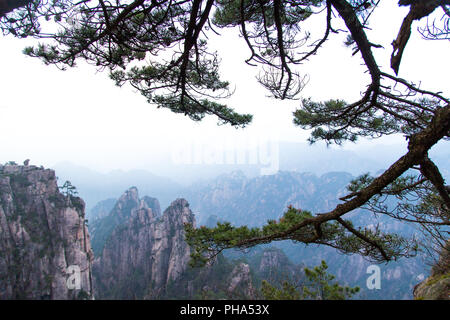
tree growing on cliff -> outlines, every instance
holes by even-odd
[[[0,15],[0,29],[19,37],[34,37],[44,39],[43,43],[24,50],[26,54],[62,68],[73,67],[78,60],[84,60],[101,69],[109,69],[113,80],[120,86],[128,83],[138,90],[151,104],[184,114],[197,122],[207,115],[215,115],[221,123],[243,128],[251,122],[251,114],[239,114],[222,101],[231,94],[228,82],[221,79],[219,72],[220,61],[217,53],[208,48],[208,33],[223,28],[238,28],[250,55],[245,63],[262,68],[258,81],[275,99],[297,99],[305,82],[295,68],[319,52],[329,38],[338,33],[348,32],[347,45],[353,47],[353,55],[360,56],[370,78],[359,100],[352,102],[337,99],[326,101],[303,99],[300,108],[294,114],[294,123],[303,129],[312,129],[310,142],[322,141],[338,144],[364,137],[373,138],[394,134],[403,134],[407,139],[408,151],[377,177],[362,176],[349,186],[349,194],[341,198],[343,202],[328,212],[315,214],[290,207],[280,221],[270,221],[262,228],[234,227],[224,222],[215,228],[194,228],[187,226],[188,240],[195,248],[193,255],[201,263],[227,248],[246,248],[271,241],[288,239],[308,244],[312,243],[330,246],[347,253],[359,253],[375,261],[387,261],[416,253],[417,245],[414,241],[363,226],[354,226],[344,215],[365,206],[375,212],[389,215],[400,220],[433,228],[439,232],[450,225],[450,197],[439,169],[428,156],[429,149],[439,141],[450,138],[450,102],[444,93],[425,88],[381,69],[372,51],[380,46],[370,41],[366,33],[370,17],[381,1],[371,0],[160,0],[106,1],[37,0],[24,2],[25,6]],[[426,39],[448,39],[450,13],[448,0],[400,1],[400,5],[412,5],[393,45],[391,68],[398,73],[413,21],[436,13],[443,17],[419,30]],[[410,194],[420,194],[425,202],[423,207],[405,206],[394,212],[380,205],[383,196],[407,198]],[[311,40],[308,33],[303,31],[304,21],[317,14],[323,14],[324,34],[320,39]],[[58,29],[53,26],[46,31],[46,21],[53,20]],[[345,23],[346,31],[336,27],[339,23]],[[414,170],[417,175],[405,175]]]
[[[70,181],[65,181],[65,183],[61,186],[59,188],[64,196],[68,197],[72,197],[79,193],[77,192],[75,185],[74,187]]]

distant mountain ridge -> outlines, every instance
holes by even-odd
[[[317,213],[325,212],[332,209],[340,202],[338,198],[346,193],[346,186],[353,176],[344,172],[329,173],[319,176],[309,173],[287,172],[279,172],[275,175],[255,177],[247,177],[241,172],[237,171],[229,174],[220,175],[217,178],[195,184],[178,195],[183,198],[189,199],[191,210],[199,221],[198,225],[214,226],[217,221],[229,221],[236,225],[242,225],[247,224],[253,226],[263,225],[268,219],[278,219],[290,205]],[[337,275],[339,281],[348,285],[361,287],[361,297],[373,299],[412,299],[412,289],[419,281],[421,277],[426,277],[429,268],[425,263],[422,256],[412,259],[402,259],[398,262],[392,262],[385,266],[381,266],[383,282],[383,291],[373,291],[367,290],[365,282],[367,278],[366,268],[371,264],[358,255],[347,256],[340,254],[334,249],[322,246],[305,246],[287,241],[271,243],[271,246],[281,249],[286,253],[292,263],[312,266],[320,264],[320,260],[326,260],[331,273]],[[369,225],[377,222],[371,214],[363,213],[358,210],[347,215],[358,225]],[[411,227],[402,222],[386,220],[382,222],[387,231],[405,233],[411,233]],[[228,250],[224,254],[226,259],[250,259],[249,255]],[[95,222],[89,227],[93,234],[93,247],[96,248]],[[260,252],[259,246],[250,250]],[[261,250],[266,250],[269,246],[261,246]]]
[[[185,270],[189,261],[190,250],[184,239],[184,223],[194,223],[194,217],[188,206],[188,202],[182,199],[175,200],[164,212],[162,216],[159,210],[159,204],[157,200],[149,197],[139,198],[137,189],[133,187],[128,190],[119,199],[109,215],[101,220],[98,226],[91,231],[94,245],[97,245],[94,267],[94,276],[99,292],[99,297],[122,299],[153,297],[158,297],[162,295],[167,284],[171,281],[176,281]],[[106,225],[113,222],[113,226]],[[102,229],[107,228],[107,233]]]
[[[255,297],[257,285],[261,279],[281,280],[284,275],[302,275],[302,265],[315,266],[323,259],[329,263],[331,273],[336,274],[341,283],[362,286],[362,298],[406,299],[412,297],[412,288],[427,276],[428,270],[420,258],[405,259],[382,266],[382,290],[369,292],[365,287],[366,269],[370,264],[359,256],[344,256],[327,247],[304,247],[286,241],[253,248],[246,254],[229,251],[218,257],[215,264],[202,269],[193,269],[188,267],[190,249],[184,239],[184,223],[195,223],[197,214],[208,227],[219,221],[230,221],[236,224],[262,225],[267,219],[277,219],[290,204],[317,214],[334,208],[352,175],[344,172],[332,172],[317,176],[313,174],[281,171],[273,175],[248,177],[242,172],[237,171],[173,192],[193,199],[191,205],[178,195],[161,215],[161,206],[157,198],[146,196],[141,198],[137,187],[130,187],[116,200],[112,198],[100,202],[91,213],[88,231],[84,211],[84,203],[81,198],[60,192],[54,171],[32,166],[0,165],[0,225],[1,251],[10,256],[6,261],[0,260],[0,297],[9,297],[39,299],[84,299],[93,297],[104,298],[125,299],[204,298]],[[65,281],[70,272],[63,268],[73,264],[81,267],[82,291],[69,290]],[[358,210],[349,215],[358,225],[372,224],[375,218]],[[412,232],[402,222],[382,220],[388,230],[403,233]],[[91,272],[93,252],[96,258]]]
[[[243,172],[237,171],[223,174],[215,178],[195,183],[188,187],[180,188],[169,192],[171,199],[178,198],[184,198],[189,200],[191,210],[195,215],[199,225],[211,225],[211,221],[229,221],[237,225],[247,224],[252,226],[264,224],[268,219],[278,219],[284,212],[288,205],[318,213],[325,212],[334,208],[339,202],[338,198],[346,193],[346,187],[348,183],[354,176],[345,172],[330,172],[319,176],[309,173],[281,171],[273,175],[249,177]],[[317,265],[322,258],[328,262],[330,272],[336,274],[339,280],[351,285],[357,284],[365,288],[366,268],[371,264],[357,256],[344,256],[337,253],[334,249],[322,247],[318,248],[295,245],[288,242],[281,242],[273,244],[282,249],[294,263],[303,263],[309,265]],[[386,266],[382,266],[383,278],[385,282],[382,292],[362,290],[366,297],[374,299],[386,298],[393,299],[412,299],[412,289],[422,277],[426,277],[429,271],[429,267],[423,256],[412,259],[402,259],[398,262],[393,262]],[[382,221],[387,231],[405,233],[415,232],[410,227],[398,221]],[[351,218],[360,226],[373,224],[375,220],[371,214],[359,214],[357,210],[345,216]],[[97,246],[94,240],[93,246],[96,251]],[[217,216],[211,220],[209,216]],[[95,223],[90,226],[95,228]]]
[[[221,176],[206,182],[196,184],[182,194],[186,199],[190,199],[191,207],[196,214],[200,215],[199,224],[206,224],[211,227],[215,221],[226,221],[236,225],[262,226],[270,219],[279,219],[286,210],[288,205],[310,211],[314,214],[326,212],[335,208],[337,204],[342,202],[338,198],[348,193],[346,187],[354,176],[344,172],[331,172],[319,176],[309,173],[288,172],[282,171],[274,175],[249,178],[241,172],[235,172]],[[339,281],[353,286],[358,285],[362,288],[361,295],[371,299],[412,299],[412,288],[427,274],[429,269],[423,255],[409,259],[401,259],[397,262],[392,262],[385,266],[381,266],[383,282],[383,291],[367,290],[365,281],[367,277],[366,270],[370,263],[358,255],[347,256],[338,253],[335,249],[323,246],[306,246],[286,241],[270,243],[271,245],[282,249],[293,263],[302,263],[309,266],[319,264],[321,260],[326,260],[331,273],[337,275]],[[415,227],[407,223],[385,217],[378,218],[369,212],[358,209],[344,216],[353,221],[356,226],[368,226],[379,222],[385,231],[411,235],[416,232]],[[244,257],[247,255],[231,251],[225,251],[225,257]],[[258,246],[250,250],[257,250]]]
[[[125,190],[131,186],[135,186],[145,194],[151,194],[158,198],[163,206],[168,206],[173,199],[178,190],[182,188],[178,183],[169,178],[162,177],[145,170],[137,170],[127,171],[117,170],[105,174],[97,172],[81,166],[77,166],[67,162],[54,165],[53,168],[57,173],[60,184],[69,179],[73,185],[77,187],[79,194],[86,202],[86,211],[90,219],[90,212],[94,206],[99,202],[109,198],[117,199],[122,193]]]
[[[237,171],[229,174],[225,174],[206,182],[195,184],[184,190],[181,196],[189,200],[192,208],[198,217],[200,224],[204,224],[210,215],[216,215],[222,220],[241,225],[259,226],[271,219],[279,219],[289,205],[314,212],[320,212],[332,209],[338,202],[338,197],[344,195],[347,185],[354,176],[344,172],[335,172],[327,173],[319,177],[311,173],[304,173],[280,171],[276,174],[251,178],[246,177],[243,172]]]
[[[146,196],[140,200],[137,187],[131,187],[117,200],[111,210],[101,218],[95,219],[90,225],[89,229],[92,235],[92,247],[96,256],[100,255],[103,250],[103,247],[105,243],[116,228],[126,223],[132,216],[136,210],[151,210],[151,215],[155,217],[160,216],[160,208],[159,201],[155,198],[153,198]]]
[[[252,164],[248,160],[241,164],[201,163],[197,164],[193,163],[186,164],[174,162],[169,155],[163,155],[157,154],[158,161],[150,163],[148,168],[144,170],[133,170],[127,171],[117,170],[106,173],[100,173],[93,170],[66,162],[55,164],[52,168],[56,170],[61,183],[68,179],[75,186],[86,203],[86,210],[88,218],[94,205],[103,200],[110,198],[118,198],[124,190],[135,184],[143,194],[150,194],[158,199],[163,207],[167,207],[173,199],[182,195],[187,188],[191,188],[200,183],[208,183],[213,180],[219,175],[227,175],[234,171],[240,171],[248,178],[260,177],[264,165],[260,163]],[[277,145],[278,152],[269,156],[278,158],[280,171],[304,173],[308,172],[319,177],[324,174],[331,172],[347,172],[355,177],[368,172],[375,173],[387,168],[406,151],[406,146],[372,144],[367,144],[353,150],[344,148],[334,147],[328,148],[322,144],[309,145],[305,143],[280,141]],[[445,179],[450,179],[450,153],[449,142],[443,141],[433,147],[430,151],[430,157],[439,167]],[[375,151],[377,156],[373,156]]]

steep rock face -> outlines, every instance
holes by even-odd
[[[252,284],[252,279],[250,271],[250,266],[245,263],[240,263],[235,266],[230,276],[228,281],[229,285],[227,291],[229,295],[242,299],[254,299],[256,296],[256,292]]]
[[[161,214],[161,210],[159,201],[155,198],[147,196],[144,196],[143,199],[144,201],[151,210],[152,208],[153,213],[157,216],[160,216]]]
[[[95,280],[98,285],[101,298],[131,299],[147,297],[152,298],[160,296],[169,282],[176,281],[186,269],[190,256],[190,250],[184,239],[184,223],[194,223],[194,216],[189,208],[188,202],[183,199],[177,199],[165,210],[162,216],[158,217],[159,204],[149,197],[140,200],[136,189],[131,188],[121,197],[110,215],[119,214],[122,218],[128,214],[121,211],[129,209],[129,217],[120,225],[116,226],[105,242],[101,256],[94,262],[94,270]],[[134,209],[129,207],[130,203],[134,203]]]
[[[101,201],[94,206],[87,215],[89,219],[89,221],[94,221],[100,219],[101,219],[107,216],[114,206],[117,200],[118,199],[116,199],[112,198]]]
[[[90,229],[92,236],[92,246],[96,256],[100,256],[102,253],[104,244],[111,235],[115,228],[128,222],[133,213],[140,208],[152,209],[152,215],[156,216],[160,216],[160,206],[157,199],[149,197],[139,198],[138,189],[135,187],[131,187],[119,198],[109,213],[102,218],[96,220],[91,224]]]
[[[165,251],[171,252],[168,261],[168,268],[166,281],[175,281],[183,273],[187,266],[190,259],[190,249],[185,240],[184,226],[186,223],[195,224],[195,219],[187,201],[183,199],[176,199],[165,212],[162,219],[162,224],[164,227],[162,230],[163,233],[164,229],[169,236],[167,239],[167,244]],[[160,250],[161,258],[164,260],[163,252]],[[161,240],[165,237],[163,236]]]
[[[263,278],[267,280],[277,281],[279,282],[285,280],[296,278],[303,274],[303,266],[293,264],[282,250],[274,247],[268,248],[263,251],[257,270],[259,277]]]
[[[265,249],[262,255],[262,257],[259,268],[259,272],[269,272],[274,269],[278,269],[287,265],[290,264],[290,263],[287,257],[281,250],[275,248]]]
[[[96,289],[96,298],[103,299],[189,299],[195,298],[206,299],[213,298],[217,299],[242,296],[255,295],[249,269],[242,266],[238,267],[219,255],[214,262],[202,268],[189,268],[190,254],[190,249],[185,240],[184,224],[189,223],[195,225],[195,219],[187,201],[183,199],[178,199],[172,202],[162,215],[159,214],[159,203],[155,198],[145,197],[140,200],[136,189],[131,188],[119,200],[109,215],[116,214],[123,218],[130,214],[120,225],[116,225],[114,229],[106,240],[101,255],[94,261],[94,281]],[[104,217],[109,221],[120,221],[109,217]],[[96,236],[97,229],[93,234],[94,239]],[[122,209],[128,212],[118,212]]]
[[[93,297],[91,266],[93,255],[90,244],[89,235],[84,217],[84,203],[82,199],[69,195],[64,195],[60,193],[54,171],[33,166],[6,165],[0,167],[0,299],[72,299]]]
[[[230,259],[236,258],[240,259],[244,258],[250,269],[252,281],[256,288],[260,287],[262,280],[266,280],[271,284],[276,286],[286,281],[293,283],[305,282],[304,264],[294,264],[281,249],[274,247],[265,247],[261,246],[250,249],[243,254],[237,251],[230,254],[225,254],[226,257]]]

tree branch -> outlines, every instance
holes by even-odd
[[[390,259],[383,248],[375,241],[367,237],[363,234],[357,230],[355,229],[349,224],[339,217],[335,219],[337,221],[349,231],[357,237],[379,250],[381,254],[386,261],[389,261]]]
[[[8,13],[16,9],[26,6],[32,2],[34,0],[0,0],[0,19]]]
[[[289,238],[294,233],[305,226],[321,224],[331,220],[336,220],[345,214],[364,205],[370,198],[379,193],[386,187],[410,168],[414,165],[420,164],[430,148],[447,134],[450,129],[450,105],[437,110],[428,127],[417,133],[411,136],[408,146],[408,152],[394,163],[394,164],[381,175],[373,180],[373,182],[359,192],[356,197],[349,201],[338,205],[330,212],[316,215],[315,217],[306,219],[285,231],[273,235],[241,240],[236,246],[245,246],[251,244],[256,244],[277,239]]]
[[[426,156],[425,156],[423,160],[420,164],[420,168],[422,173],[435,187],[449,210],[450,210],[450,197],[448,192],[445,186],[445,182],[437,166]]]

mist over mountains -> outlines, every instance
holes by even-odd
[[[85,200],[87,213],[99,202],[111,198],[118,198],[123,192],[131,186],[135,186],[145,194],[153,195],[158,198],[163,206],[166,207],[173,200],[173,196],[182,186],[169,178],[156,175],[148,171],[140,170],[124,171],[120,170],[112,171],[106,174],[94,171],[88,168],[72,164],[68,162],[63,162],[52,167],[57,173],[59,183],[61,184],[68,179],[75,186],[76,186],[80,196]]]
[[[86,202],[86,216],[92,223],[89,232],[95,232],[102,223],[104,230],[113,231],[115,227],[107,221],[116,218],[114,211],[122,194],[131,187],[136,187],[140,193],[158,200],[161,208],[167,208],[174,199],[182,198],[187,200],[198,225],[214,226],[218,221],[227,221],[237,225],[261,226],[270,219],[279,219],[289,205],[316,213],[326,212],[338,205],[340,197],[347,193],[346,187],[353,178],[368,171],[374,174],[384,169],[403,154],[404,150],[396,146],[383,146],[374,150],[362,147],[354,150],[327,148],[322,145],[310,145],[284,142],[269,150],[270,161],[264,161],[258,150],[247,150],[241,157],[240,161],[219,161],[221,153],[208,155],[210,159],[215,159],[217,163],[204,161],[207,157],[184,163],[171,159],[160,154],[148,170],[115,171],[101,173],[66,162],[54,165],[60,184],[69,179]],[[327,261],[333,274],[343,283],[365,288],[366,270],[370,263],[357,255],[345,256],[331,248],[300,245],[287,241],[270,244],[288,257],[289,264],[318,265],[322,259]],[[412,299],[412,287],[429,274],[429,265],[424,256],[420,255],[412,259],[405,259],[382,266],[383,291],[362,290],[360,298],[381,299]],[[410,235],[416,231],[413,227],[396,221],[380,220],[356,210],[345,216],[360,226],[380,223],[387,231]],[[445,142],[433,147],[430,157],[440,166],[443,176],[448,179],[450,166],[450,152]],[[268,247],[259,246],[246,253],[230,250],[225,252],[226,259],[240,259],[250,265],[255,257],[260,257]],[[272,174],[262,174],[263,169],[276,162],[280,169]],[[97,244],[94,236],[93,246],[95,251]],[[101,241],[106,241],[109,236],[106,232],[106,237]]]
[[[289,204],[316,213],[322,213],[332,209],[339,203],[338,198],[346,193],[346,186],[353,176],[344,172],[331,172],[319,176],[309,173],[281,171],[274,175],[247,177],[240,170],[227,174],[223,174],[213,179],[196,183],[179,191],[178,197],[186,199],[197,222],[197,226],[204,225],[212,227],[219,221],[227,221],[237,225],[261,226],[271,219],[279,220]],[[258,246],[244,252],[228,249],[224,254],[227,259],[239,259],[251,265],[251,261],[271,247],[276,247],[287,256],[290,264],[299,264],[311,266],[320,264],[321,259],[327,261],[331,272],[337,276],[338,281],[352,286],[357,285],[362,288],[360,299],[412,299],[412,288],[429,273],[429,266],[423,254],[411,259],[404,259],[381,266],[383,286],[382,290],[373,291],[365,289],[367,276],[366,269],[372,264],[358,255],[344,255],[332,248],[314,245],[308,246],[287,241],[273,242],[267,246]],[[116,201],[107,199],[98,203],[88,217],[92,222],[89,227],[93,237],[93,249],[99,254],[98,238],[102,242],[113,241],[112,231],[118,227],[120,231],[127,219],[119,221],[123,208],[131,208],[123,195]],[[414,226],[387,218],[379,219],[367,212],[357,210],[345,216],[358,226],[364,226],[380,224],[384,231],[410,235],[417,231]],[[153,207],[147,199],[154,198],[144,197],[142,201],[149,207]],[[136,192],[136,187],[129,189]],[[125,238],[118,242],[125,243]],[[154,209],[155,213],[160,209]]]
[[[80,207],[80,216],[92,235],[91,244],[85,246],[89,252],[92,245],[95,260],[94,277],[98,284],[97,297],[102,298],[152,298],[196,297],[200,294],[220,290],[224,296],[234,290],[233,283],[239,281],[247,295],[253,295],[256,284],[266,277],[265,270],[282,270],[288,274],[298,274],[303,266],[316,266],[323,260],[327,261],[330,271],[341,284],[361,287],[360,299],[411,299],[414,286],[428,276],[430,268],[423,254],[411,259],[403,259],[381,266],[382,290],[366,290],[367,269],[371,264],[358,255],[342,255],[332,248],[320,246],[306,246],[287,241],[283,241],[255,247],[246,251],[226,250],[217,267],[189,272],[186,244],[183,239],[183,220],[195,220],[197,226],[204,225],[213,226],[219,221],[228,221],[236,225],[261,226],[271,219],[279,219],[289,205],[316,213],[328,212],[340,202],[338,198],[347,193],[346,186],[358,173],[378,170],[382,164],[375,160],[367,161],[352,151],[330,149],[330,156],[322,157],[313,150],[305,156],[300,149],[280,144],[279,161],[280,170],[273,174],[261,175],[264,163],[237,165],[209,164],[211,171],[199,169],[208,165],[196,164],[198,169],[183,165],[186,175],[193,177],[198,173],[197,180],[179,173],[178,180],[175,169],[168,178],[145,170],[117,171],[102,173],[68,163],[61,163],[55,166],[59,187],[68,179],[77,188],[79,196],[86,201],[86,216],[84,216],[84,201]],[[345,216],[360,227],[379,223],[386,231],[409,235],[416,231],[411,225],[387,219],[378,219],[358,209]],[[448,152],[445,148],[439,148],[430,156],[448,173]],[[17,181],[30,185],[31,178],[23,176],[21,166],[8,165],[5,170],[20,170]],[[149,269],[148,258],[155,257],[155,264]],[[343,169],[346,165],[347,171],[325,171],[329,168]],[[69,199],[79,199],[68,196],[68,208],[75,205]],[[51,194],[47,202],[52,203],[57,196]],[[305,158],[296,167],[294,159]],[[54,253],[41,250],[40,256]],[[301,172],[301,168],[311,168],[310,172]],[[124,266],[118,274],[117,264]],[[162,280],[156,286],[152,283],[158,279]],[[183,266],[175,270],[171,265]],[[135,264],[127,268],[130,260]],[[153,270],[147,274],[141,270]],[[212,170],[219,167],[213,176]],[[142,197],[137,196],[138,188]],[[237,169],[227,173],[230,168]]]
[[[229,222],[236,226],[245,225],[258,228],[270,220],[279,220],[289,205],[309,211],[315,214],[327,212],[335,208],[337,204],[342,203],[338,198],[348,193],[346,187],[354,176],[345,172],[331,172],[319,175],[289,171],[281,171],[276,174],[250,178],[238,171],[228,174],[224,174],[207,182],[193,184],[182,196],[187,199],[200,224],[212,227],[218,222]],[[420,254],[413,258],[404,258],[381,266],[382,282],[382,290],[368,290],[366,286],[367,269],[372,263],[357,254],[347,255],[340,253],[335,249],[325,246],[311,245],[307,246],[287,240],[269,243],[269,246],[276,247],[284,252],[292,263],[311,266],[320,264],[321,260],[327,261],[330,270],[340,282],[353,286],[357,285],[361,288],[360,299],[411,299],[413,286],[428,274],[429,268],[426,255]],[[409,237],[417,233],[416,226],[383,216],[376,216],[362,208],[346,214],[345,218],[351,220],[355,226],[361,227],[378,225],[385,232],[398,234]],[[229,250],[224,253],[226,257],[248,259],[266,249],[268,245],[261,245],[245,251]]]
[[[320,1],[292,2],[266,1],[256,8],[252,2],[213,1],[121,1],[0,1],[0,27],[2,31],[2,77],[0,145],[0,300],[206,299],[309,299],[308,295],[291,295],[317,287],[313,300],[348,298],[324,294],[328,287],[344,292],[337,284],[361,288],[355,299],[385,299],[450,300],[450,112],[447,73],[450,61],[443,41],[430,41],[426,46],[420,40],[450,40],[450,1]],[[323,265],[331,274],[310,279],[308,268]],[[202,267],[193,266],[197,250],[210,260]],[[265,280],[274,285],[273,295],[264,295]],[[165,308],[162,314],[171,319],[171,312],[178,308]],[[293,289],[284,285],[282,280],[295,280]],[[305,142],[308,137],[321,141],[311,146]],[[379,209],[367,208],[374,199]],[[278,294],[275,286],[291,292]],[[177,317],[203,314],[186,312]],[[403,177],[412,173],[418,180]],[[326,145],[324,141],[343,145]]]
[[[281,142],[275,144],[265,157],[277,158],[268,160],[262,159],[261,150],[248,149],[241,152],[231,153],[234,158],[226,160],[227,153],[220,149],[215,155],[213,150],[205,148],[196,161],[194,157],[185,163],[179,159],[174,159],[174,155],[156,152],[153,160],[146,169],[132,170],[116,170],[105,173],[101,173],[86,167],[67,162],[61,162],[51,166],[55,170],[61,184],[68,180],[77,187],[79,193],[86,203],[87,213],[100,201],[110,198],[117,199],[129,186],[135,186],[144,194],[151,195],[159,199],[162,207],[167,207],[173,199],[180,195],[193,184],[205,183],[221,175],[240,170],[247,178],[261,176],[264,169],[278,161],[278,169],[282,171],[308,172],[319,176],[329,172],[346,172],[354,176],[369,172],[374,174],[381,170],[385,169],[402,155],[406,151],[397,145],[378,145],[374,147],[363,145],[353,150],[333,147],[328,148],[322,144],[309,145],[305,143]],[[440,142],[430,150],[430,158],[441,168],[441,172],[446,180],[450,179],[450,150],[448,142]],[[207,150],[213,153],[207,155]]]

